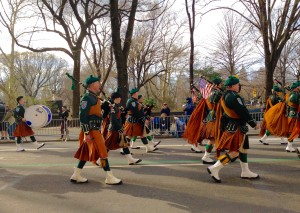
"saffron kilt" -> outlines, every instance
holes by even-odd
[[[133,136],[143,136],[143,125],[139,123],[132,123],[127,121],[125,122],[124,133],[122,133],[126,136],[132,137]]]
[[[232,133],[225,130],[222,134],[222,135],[216,146],[217,156],[218,157],[220,156],[220,152],[225,150],[239,152],[240,147],[243,143],[244,139],[244,135],[239,128],[236,132]]]
[[[200,141],[204,140],[205,139],[214,139],[215,137],[215,123],[214,121],[210,121],[206,123],[204,123],[203,122],[202,127],[200,135]]]
[[[89,132],[90,138],[91,136],[91,141],[88,142],[84,141],[84,133],[81,131],[79,135],[79,145],[80,145],[77,151],[74,156],[76,158],[82,161],[90,161],[95,163],[99,158],[104,159],[106,159],[108,156],[107,150],[105,144],[104,139],[102,135],[99,130],[92,130]]]

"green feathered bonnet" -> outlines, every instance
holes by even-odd
[[[300,82],[298,81],[296,82],[294,82],[291,86],[290,88],[293,90],[296,88],[300,86]]]
[[[87,86],[91,84],[100,80],[100,78],[99,77],[95,77],[92,75],[90,75],[90,76],[86,78],[85,83],[86,87]]]
[[[133,88],[128,92],[132,95],[135,93],[139,91],[136,87],[134,88]]]
[[[221,84],[222,83],[222,79],[218,77],[216,77],[212,79],[212,82],[217,85]]]
[[[280,92],[282,92],[282,89],[276,85],[273,86],[273,91]]]
[[[231,75],[233,76],[229,76],[225,82],[224,85],[227,86],[231,86],[239,83],[239,78],[235,75]]]

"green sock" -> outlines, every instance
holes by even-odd
[[[146,138],[150,141],[152,141],[153,137],[152,139],[152,136],[147,136]]]
[[[136,136],[132,137],[131,141],[132,140],[134,143],[136,141],[137,137]]]
[[[265,134],[268,136],[272,135],[271,134],[267,129]]]
[[[212,149],[213,149],[213,145],[209,144],[206,144],[206,152],[211,153]]]

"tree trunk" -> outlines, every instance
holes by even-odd
[[[77,83],[75,83],[75,86],[73,92],[72,109],[72,114],[73,118],[77,118],[79,117],[79,113],[80,95],[80,85]],[[79,81],[80,81],[80,73],[81,57],[80,50],[78,51],[73,51],[74,59],[73,78]]]

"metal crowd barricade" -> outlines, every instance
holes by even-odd
[[[150,123],[150,128],[153,133],[154,137],[181,137],[184,132],[187,123],[190,116],[182,115],[173,115],[165,117],[156,116],[151,118]],[[61,119],[53,119],[48,126],[38,129],[34,129],[35,135],[47,139],[52,140],[56,139],[57,141],[61,135]],[[80,124],[79,119],[72,119],[67,121],[67,127],[69,131],[69,136],[71,140],[77,139],[80,129]],[[264,112],[253,112],[255,113],[250,113],[253,118],[258,122],[262,122]]]

